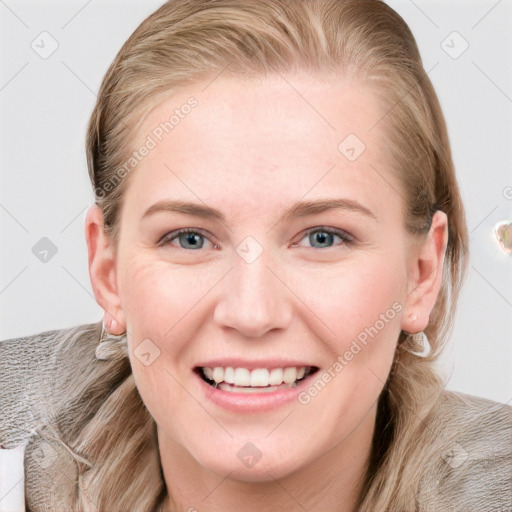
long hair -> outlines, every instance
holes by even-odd
[[[445,121],[435,91],[424,69],[414,37],[403,19],[381,0],[169,0],[143,22],[128,39],[106,73],[87,130],[87,156],[90,179],[104,218],[104,229],[115,245],[119,235],[119,214],[130,173],[125,165],[131,153],[135,131],[148,113],[165,98],[199,80],[211,79],[221,72],[234,76],[263,75],[301,70],[331,72],[336,76],[353,78],[371,86],[386,113],[376,127],[387,138],[388,155],[401,186],[405,210],[405,228],[415,236],[424,236],[428,231],[433,213],[440,208],[448,217],[449,234],[441,289],[425,330],[431,349],[425,358],[413,354],[419,350],[417,338],[402,331],[399,337],[395,363],[381,394],[369,468],[362,486],[358,507],[361,512],[414,510],[425,444],[433,441],[423,427],[444,385],[434,366],[451,330],[457,298],[467,263],[468,238],[463,207],[456,179]],[[81,477],[74,510],[88,510],[86,495],[103,511],[149,511],[161,505],[166,492],[158,466],[158,456],[153,421],[138,395],[125,349],[98,363],[99,369],[89,374],[80,386],[95,412],[77,414],[77,428],[63,440],[76,453]]]

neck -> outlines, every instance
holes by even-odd
[[[273,479],[269,473],[269,480],[262,482],[249,482],[237,480],[225,475],[218,475],[201,466],[184,448],[173,443],[161,430],[157,429],[161,463],[169,497],[164,508],[165,512],[197,511],[206,512],[228,512],[242,510],[246,512],[272,512],[277,509],[290,510],[306,510],[310,512],[322,512],[326,510],[338,512],[355,512],[361,488],[371,456],[371,448],[376,416],[376,406],[369,411],[364,419],[350,435],[298,470],[279,479]]]

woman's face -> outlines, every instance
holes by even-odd
[[[117,301],[108,305],[125,319],[133,371],[141,397],[158,426],[160,448],[189,469],[197,466],[249,482],[282,477],[332,452],[367,447],[373,431],[377,400],[390,370],[400,329],[408,330],[417,261],[417,246],[405,231],[402,197],[379,121],[386,115],[371,92],[362,85],[302,73],[250,81],[223,77],[183,90],[154,109],[136,133],[137,167],[129,173],[120,219],[120,240],[113,270]],[[238,388],[225,382],[216,389],[199,375],[206,366],[205,374],[240,384]],[[306,369],[317,369],[294,387],[285,382],[276,389],[265,384],[300,378]]]

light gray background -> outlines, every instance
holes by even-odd
[[[85,129],[102,77],[119,48],[140,22],[163,2],[98,0],[30,1],[0,0],[1,46],[0,90],[1,123],[0,190],[1,265],[0,278],[0,340],[101,320],[103,314],[92,295],[87,268],[87,250],[83,230],[86,209],[94,201],[87,174],[84,147]],[[512,256],[501,251],[492,231],[498,220],[512,220],[512,70],[512,1],[389,0],[389,4],[405,18],[418,42],[425,66],[437,92],[446,117],[455,162],[471,233],[471,262],[450,345],[443,360],[444,370],[452,375],[447,388],[506,402],[512,400]],[[31,250],[45,236],[55,245],[58,252],[43,263]],[[49,58],[42,58],[30,45],[49,50],[53,38],[59,46]],[[466,41],[469,47],[458,56]],[[52,36],[40,36],[45,30]]]

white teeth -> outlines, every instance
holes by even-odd
[[[265,387],[269,385],[269,371],[266,369],[254,369],[250,374],[250,387]]]
[[[250,372],[248,369],[244,368],[236,368],[234,372],[234,385],[239,386],[250,386]]]
[[[218,383],[222,382],[224,378],[224,369],[220,367],[215,367],[213,370],[213,380]]]
[[[305,377],[307,370],[309,375],[310,367],[294,367],[276,368],[269,370],[265,368],[258,368],[251,371],[248,368],[218,367],[211,368],[203,366],[202,371],[204,376],[218,384],[223,382],[229,384],[239,387],[251,387],[258,388],[272,386],[279,386],[284,383],[287,384],[294,384],[297,380]]]
[[[234,384],[234,368],[230,367],[226,367],[224,371],[224,382],[231,384]]]
[[[269,384],[273,386],[278,385],[280,385],[283,381],[283,370],[280,368],[276,368],[271,370],[269,377]]]
[[[289,367],[285,369],[283,373],[283,378],[284,382],[290,384],[294,382],[297,378],[297,372],[295,367]]]
[[[273,392],[279,389],[279,386],[259,387],[241,387],[231,386],[225,383],[221,383],[218,385],[218,389],[229,392],[246,393],[246,394],[255,393],[263,393],[261,392],[269,393]],[[289,385],[282,385],[287,387]],[[290,387],[294,387],[293,385]]]

